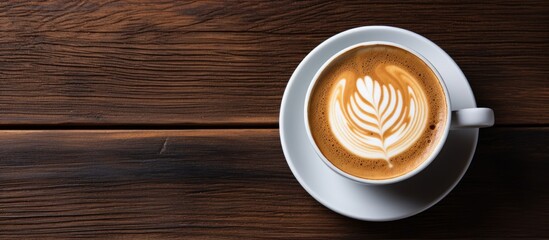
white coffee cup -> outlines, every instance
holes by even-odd
[[[305,99],[305,104],[304,119],[308,138],[316,153],[329,168],[341,175],[347,178],[363,184],[375,185],[390,184],[402,181],[415,175],[425,169],[437,156],[444,145],[447,137],[451,129],[468,128],[480,128],[493,126],[494,122],[494,114],[491,108],[470,108],[451,111],[452,105],[446,85],[443,79],[435,67],[424,57],[419,53],[411,49],[395,43],[383,41],[369,41],[350,46],[340,51],[325,62],[317,72],[309,86]],[[447,123],[440,140],[437,145],[428,158],[423,161],[418,167],[400,176],[388,179],[377,180],[361,178],[347,173],[343,171],[331,163],[322,153],[316,144],[310,129],[308,115],[308,109],[312,90],[320,75],[329,64],[336,58],[352,49],[362,46],[375,45],[379,44],[392,46],[400,48],[413,54],[419,58],[428,65],[437,77],[443,89],[446,100],[447,118]]]

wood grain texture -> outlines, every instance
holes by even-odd
[[[495,108],[497,124],[549,124],[549,112],[544,111],[549,100],[548,75],[549,29],[549,1],[484,1],[436,2],[350,1],[325,2],[321,1],[282,1],[262,2],[204,1],[194,2],[172,1],[109,1],[0,1],[0,124],[106,125],[145,124],[207,125],[212,124],[276,124],[282,93],[292,72],[306,54],[325,39],[343,30],[366,25],[391,25],[408,29],[428,37],[448,52],[461,67],[471,83],[479,105]]]
[[[385,223],[361,222],[341,216],[320,205],[302,189],[292,175],[281,152],[277,130],[197,130],[175,131],[0,131],[0,238],[10,239],[87,237],[91,238],[142,239],[172,238],[225,239],[273,238],[290,239],[320,239],[481,238],[505,239],[522,237],[549,238],[548,220],[549,180],[546,176],[549,165],[546,144],[549,128],[495,128],[482,130],[476,157],[464,179],[449,196],[428,211],[407,219]]]

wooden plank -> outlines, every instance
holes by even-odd
[[[246,239],[257,237],[292,239],[365,239],[435,238],[439,239],[484,237],[497,239],[527,237],[538,238],[549,238],[547,226],[549,215],[549,181],[547,177],[549,153],[545,147],[549,128],[494,128],[482,130],[476,157],[464,179],[449,196],[430,210],[408,219],[384,223],[361,222],[343,217],[322,206],[306,193],[293,177],[282,155],[277,130],[222,130],[143,131],[0,131],[0,238],[10,239],[47,238],[54,239],[76,237],[131,239],[177,238],[222,239]]]
[[[141,1],[123,2],[109,1],[1,1],[0,9],[0,124],[106,125],[145,124],[207,125],[212,124],[277,124],[281,96],[291,73],[306,54],[325,39],[343,30],[366,25],[391,25],[413,30],[431,39],[452,55],[468,77],[477,96],[479,105],[492,107],[496,110],[497,124],[549,124],[549,113],[544,110],[549,99],[547,82],[549,42],[548,1],[508,1],[451,3],[443,1],[430,4],[389,1],[353,2],[285,1],[256,2],[208,1],[191,2],[175,1]]]

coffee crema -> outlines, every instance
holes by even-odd
[[[445,93],[436,75],[425,62],[410,52],[394,46],[378,44],[356,47],[335,58],[320,74],[311,93],[308,109],[309,126],[315,142],[324,156],[335,166],[341,170],[355,176],[367,179],[388,179],[403,175],[413,170],[428,158],[438,145],[446,127],[448,114]]]

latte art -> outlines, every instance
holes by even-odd
[[[415,143],[422,133],[426,126],[428,113],[426,96],[414,78],[404,70],[394,65],[389,65],[376,70],[378,76],[387,76],[382,82],[367,76],[354,80],[343,78],[335,86],[329,100],[328,117],[331,130],[338,141],[348,150],[360,157],[372,159],[382,159],[388,162],[388,167],[392,167],[390,159],[406,150]]]
[[[445,92],[436,74],[427,63],[412,53],[398,47],[381,44],[357,46],[332,59],[321,71],[311,89],[307,104],[307,118],[310,134],[315,144],[326,160],[343,172],[365,179],[388,179],[403,175],[415,169],[428,159],[439,145],[447,125],[448,113]]]

